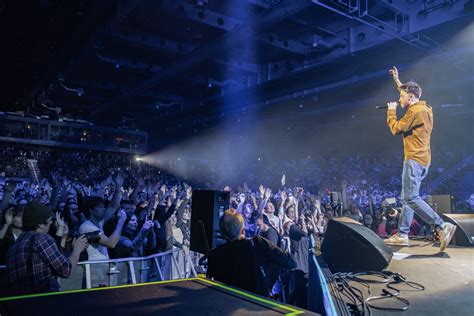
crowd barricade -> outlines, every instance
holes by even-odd
[[[181,249],[176,248],[165,252],[155,254],[145,257],[137,257],[79,262],[71,274],[69,278],[59,279],[62,291],[71,290],[84,289],[142,283],[185,278],[197,276],[193,260],[193,253],[189,253],[185,254]],[[7,289],[8,289],[8,280],[6,266],[0,266],[0,289]],[[0,291],[0,297],[6,295]]]
[[[325,274],[325,270],[318,258],[320,246],[321,246],[321,239],[311,234],[310,239],[310,249],[308,267],[309,270],[308,275],[308,303],[307,308],[312,311],[325,315],[334,316],[339,314],[336,308],[334,300],[331,293],[330,287],[327,283],[327,277]]]

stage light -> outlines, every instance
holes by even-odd
[[[142,160],[141,159],[140,157],[139,157],[135,157],[135,159],[137,162]]]

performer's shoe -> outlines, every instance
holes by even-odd
[[[403,246],[408,246],[409,244],[409,242],[408,235],[403,235],[395,234],[389,238],[384,240],[384,243],[388,245]]]
[[[445,223],[445,224],[444,228],[439,231],[440,239],[440,252],[444,251],[451,241],[453,237],[456,230],[457,226],[454,225],[450,223]]]

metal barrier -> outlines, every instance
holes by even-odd
[[[334,279],[329,269],[319,255],[321,240],[311,235],[310,238],[310,249],[308,266],[309,270],[308,283],[308,309],[323,315],[334,316],[340,315],[343,316],[347,316],[351,315],[348,309],[340,295],[340,293],[336,287]]]
[[[186,266],[178,264],[180,257],[187,259],[189,256],[181,256],[182,251],[178,248],[161,253],[159,253],[145,257],[140,257],[90,261],[79,262],[77,267],[68,279],[60,279],[61,289],[66,290],[120,285],[127,284],[133,284],[184,278],[191,276],[197,276],[194,267],[191,270],[192,274],[186,275]],[[185,265],[188,260],[184,260]]]
[[[310,235],[310,241],[309,266],[308,291],[308,309],[328,316],[337,315],[333,300],[323,271],[316,257],[315,250],[320,248],[321,241],[317,238],[315,239],[313,235]]]
[[[79,262],[68,278],[59,279],[62,290],[74,290],[88,288],[114,286],[126,284],[133,284],[176,279],[180,279],[197,276],[191,252],[186,254],[180,249],[176,248],[165,252],[155,254],[145,257],[136,257],[105,260],[87,261]],[[4,276],[2,280],[6,281],[6,266],[0,266],[0,275]]]

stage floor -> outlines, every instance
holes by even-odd
[[[407,286],[399,286],[402,291],[400,296],[410,301],[410,307],[406,312],[397,312],[404,315],[451,315],[474,315],[474,248],[449,246],[444,253],[440,253],[438,247],[428,242],[410,240],[410,247],[392,247],[395,253],[389,265],[388,270],[403,274],[407,279],[421,284],[425,287],[425,291],[409,291]],[[372,309],[374,315],[394,315],[394,312]],[[381,285],[372,286],[372,294],[380,294]],[[402,306],[394,301],[388,305],[389,300],[385,300],[378,305]],[[398,260],[399,254],[410,254],[409,257]]]
[[[317,314],[302,310],[296,307],[269,300],[259,296],[215,282],[205,279],[196,278],[159,282],[85,290],[70,291],[48,294],[41,294],[9,298],[0,298],[0,316],[39,315],[51,316],[56,315],[78,315],[82,316],[107,315],[117,316],[122,315],[211,315],[221,316],[228,315],[314,315]]]

